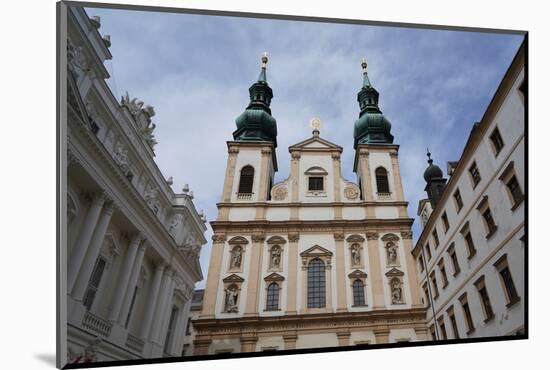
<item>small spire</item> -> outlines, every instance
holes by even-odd
[[[260,74],[258,78],[258,82],[263,82],[267,83],[266,73],[266,69],[268,61],[268,53],[266,52],[264,52],[261,58],[262,65]]]
[[[371,85],[370,81],[368,77],[367,70],[367,62],[365,58],[362,58],[361,66],[363,71],[363,87],[370,87]]]
[[[431,158],[431,154],[429,150],[429,148],[427,148],[428,163],[431,165],[433,162],[433,160]]]

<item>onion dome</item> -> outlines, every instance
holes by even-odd
[[[391,123],[382,113],[378,106],[379,94],[377,90],[372,86],[368,77],[366,60],[363,58],[361,65],[363,70],[363,85],[357,96],[357,98],[361,110],[359,115],[359,119],[355,121],[354,130],[354,149],[359,144],[389,144],[393,143],[393,137],[390,132],[391,130]]]
[[[426,182],[429,182],[434,179],[439,179],[443,178],[443,173],[439,166],[433,164],[433,160],[431,158],[431,154],[428,150],[427,154],[428,158],[428,164],[429,164],[424,173],[424,178]]]
[[[250,102],[245,111],[237,117],[236,122],[237,130],[233,132],[233,138],[237,141],[263,141],[272,142],[277,146],[276,140],[277,134],[277,126],[275,118],[271,116],[270,104],[273,94],[272,90],[267,83],[266,70],[268,59],[267,52],[262,57],[262,65],[260,74],[257,81],[249,88]]]

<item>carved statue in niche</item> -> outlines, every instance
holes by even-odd
[[[391,287],[392,303],[394,304],[398,303],[402,303],[402,291],[401,282],[399,279],[395,278],[391,280]]]
[[[274,246],[271,250],[271,265],[270,267],[274,269],[278,269],[280,268],[281,254],[281,250],[280,246]]]
[[[235,246],[231,251],[231,256],[230,269],[240,269],[241,265],[242,257],[242,247],[240,246]]]
[[[128,152],[123,143],[119,141],[115,146],[113,156],[115,161],[119,166],[125,175],[128,172],[129,168],[129,160],[127,152]]]
[[[387,256],[388,264],[393,265],[399,264],[398,263],[397,252],[397,247],[393,242],[389,242],[387,245]]]
[[[351,248],[352,265],[355,266],[360,264],[361,262],[361,253],[359,244],[353,244]]]
[[[226,301],[225,308],[225,312],[231,313],[232,312],[238,312],[237,302],[238,296],[238,290],[237,286],[233,284],[225,290],[225,295]]]

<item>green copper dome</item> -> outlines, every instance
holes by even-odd
[[[429,164],[424,173],[424,178],[426,182],[430,182],[430,180],[435,179],[439,179],[443,178],[443,173],[439,166],[433,164],[433,160],[431,158],[431,154],[428,150],[427,156],[428,154],[428,164]]]
[[[266,75],[267,53],[264,53],[262,60],[262,68],[257,81],[249,89],[250,103],[244,112],[236,118],[236,122],[237,130],[232,133],[235,141],[263,141],[272,142],[277,146],[276,140],[277,134],[277,126],[275,118],[271,116],[270,103],[273,97],[273,93],[267,82]]]
[[[382,113],[378,106],[379,94],[377,90],[371,85],[367,72],[367,64],[364,59],[362,63],[363,73],[363,85],[357,97],[361,110],[359,116],[354,125],[354,149],[359,144],[389,144],[393,143],[393,137],[390,132],[391,130],[391,123]]]

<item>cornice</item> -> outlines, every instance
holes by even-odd
[[[370,201],[348,202],[328,202],[324,203],[320,202],[315,203],[311,202],[282,202],[278,201],[276,202],[220,202],[216,204],[218,209],[222,207],[239,208],[262,207],[268,209],[271,207],[275,208],[288,207],[305,207],[303,208],[312,207],[333,207],[337,206],[346,207],[363,207],[367,206],[386,207],[398,207],[400,206],[407,207],[410,202],[402,201]],[[273,186],[280,184],[279,182]]]

